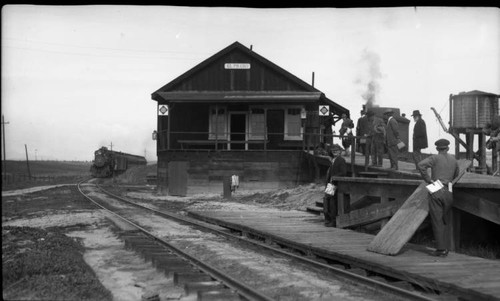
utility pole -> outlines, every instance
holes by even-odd
[[[9,124],[9,122],[5,122],[4,119],[4,115],[2,115],[2,121],[1,119],[2,128],[3,146],[3,165],[4,180],[8,179],[7,178],[6,161],[6,153],[5,148],[6,150],[5,137],[5,124]]]
[[[111,141],[110,147],[111,152],[112,151],[113,143]]]
[[[31,174],[30,169],[28,155],[27,146],[25,143],[26,158],[28,173],[30,180],[31,178]]]

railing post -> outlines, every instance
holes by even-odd
[[[226,199],[231,199],[231,176],[229,176],[225,175],[223,178],[223,198]]]
[[[355,156],[356,144],[356,139],[353,135],[351,149],[351,177],[355,177],[355,167],[354,169],[355,164],[355,160],[356,154]]]

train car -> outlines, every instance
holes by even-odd
[[[94,152],[94,160],[90,170],[92,177],[103,178],[110,177],[117,174],[122,173],[132,166],[138,166],[147,164],[145,157],[115,151],[109,150],[105,147],[102,147]]]

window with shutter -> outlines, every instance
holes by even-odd
[[[212,106],[210,108],[209,131],[209,139],[214,140],[217,138],[223,140],[228,139],[227,116],[227,109],[224,107],[218,107]]]
[[[265,139],[266,133],[265,110],[262,108],[251,108],[250,112],[249,121],[249,139],[255,139],[253,140],[261,139]]]
[[[302,134],[303,130],[301,120],[301,107],[294,107],[286,109],[285,120],[285,131],[284,140],[302,140]]]

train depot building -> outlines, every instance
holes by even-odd
[[[184,195],[201,192],[222,192],[223,179],[237,174],[240,188],[249,189],[274,189],[308,182],[312,180],[307,168],[302,168],[306,161],[303,149],[312,148],[322,142],[329,142],[323,135],[330,135],[332,122],[338,121],[343,113],[350,114],[347,109],[327,98],[325,94],[240,43],[235,42],[212,56],[152,93],[152,99],[158,103],[157,153],[158,159],[158,189],[171,195]]]

